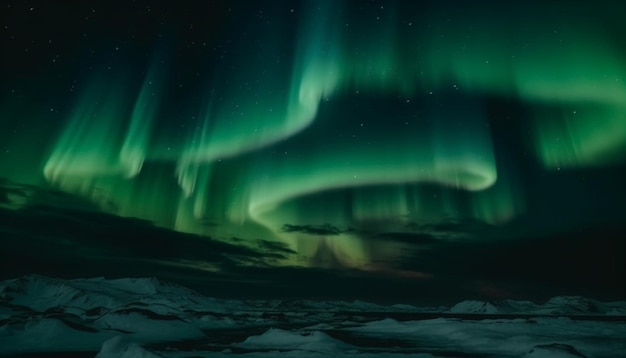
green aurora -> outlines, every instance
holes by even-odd
[[[229,242],[234,239],[280,241],[298,253],[280,265],[325,266],[316,253],[330,249],[334,260],[347,267],[368,268],[402,254],[407,246],[399,241],[370,240],[370,236],[450,220],[473,220],[494,228],[533,224],[540,230],[562,230],[577,220],[573,215],[560,224],[540,225],[541,218],[529,208],[528,201],[560,185],[558,179],[534,193],[531,177],[568,175],[623,168],[626,157],[626,27],[619,15],[625,8],[618,2],[565,10],[555,2],[462,5],[424,5],[408,1],[361,2],[328,0],[300,3],[290,6],[277,1],[261,15],[253,11],[205,28],[208,51],[180,52],[184,39],[174,25],[136,46],[147,51],[115,52],[110,45],[94,45],[99,54],[86,65],[67,64],[60,73],[74,79],[71,92],[54,85],[62,83],[51,70],[40,70],[41,78],[9,77],[0,96],[3,153],[0,159],[0,175],[16,182],[48,186],[86,199],[107,213],[150,220],[159,226]],[[308,226],[322,230],[321,235],[288,228]],[[517,140],[508,142],[497,137],[503,129]],[[68,45],[79,55],[90,50]],[[463,240],[463,235],[442,239]]]

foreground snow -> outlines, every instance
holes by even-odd
[[[249,302],[208,298],[186,288],[154,279],[126,279],[108,280],[101,278],[70,280],[59,280],[36,275],[0,282],[0,355],[7,354],[83,352],[86,357],[232,357],[272,357],[278,354],[287,357],[387,357],[451,357],[474,356],[513,357],[615,357],[626,352],[626,302],[605,303],[581,297],[556,297],[541,305],[532,302],[507,300],[498,302],[464,301],[452,307],[422,308],[406,305],[383,306],[364,302],[324,301],[259,301]]]

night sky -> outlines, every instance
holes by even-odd
[[[92,276],[120,277],[156,276],[190,286],[210,295],[228,297],[351,298],[405,302],[451,303],[465,298],[542,300],[555,295],[584,295],[601,299],[626,299],[626,25],[622,1],[287,1],[13,1],[1,2],[0,22],[0,280],[33,273],[70,278]]]

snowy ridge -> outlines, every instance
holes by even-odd
[[[240,310],[250,310],[244,303],[234,300],[221,300],[205,297],[190,289],[153,278],[130,278],[109,280],[102,278],[60,280],[38,275],[30,275],[5,281],[0,284],[0,347],[12,347],[8,352],[19,352],[23,350],[48,351],[57,351],[67,347],[73,350],[98,349],[105,340],[123,334],[142,342],[193,339],[204,337],[203,329],[232,325],[232,321],[221,317],[226,313],[232,314]],[[254,322],[256,317],[243,317],[247,319]]]
[[[286,301],[280,300],[270,300],[268,301],[249,301],[248,304],[255,307],[273,311],[288,311],[311,312],[317,312],[321,311],[330,312],[364,312],[395,312],[399,311],[414,312],[423,312],[430,309],[407,305],[399,304],[387,306],[358,300],[352,301],[325,301],[303,300],[290,300]]]
[[[622,301],[614,302],[603,302],[579,296],[558,296],[549,300],[544,304],[541,305],[528,301],[504,300],[500,301],[489,301],[467,300],[459,303],[450,308],[448,312],[460,314],[516,314],[539,315],[556,315],[560,316],[565,315],[626,315],[626,302]]]
[[[153,278],[129,278],[109,280],[102,278],[64,280],[35,275],[28,276],[0,282],[0,355],[54,352],[90,352],[99,357],[138,357],[227,356],[244,353],[249,357],[274,357],[276,352],[292,357],[377,357],[384,353],[427,357],[471,354],[514,357],[578,357],[582,356],[613,357],[615,351],[626,351],[626,326],[620,316],[626,313],[626,302],[607,303],[576,296],[555,297],[542,305],[527,301],[463,301],[452,307],[424,308],[400,304],[388,306],[360,301],[254,301],[222,300],[206,297],[190,289]],[[616,317],[619,321],[590,319],[575,321],[562,316]],[[517,314],[527,318],[490,318],[497,314]],[[474,314],[472,320],[466,321],[460,318],[465,313]],[[476,320],[475,315],[484,315],[485,319]],[[602,345],[595,337],[603,336]]]
[[[201,307],[219,310],[220,306],[218,300],[207,298],[190,289],[175,284],[162,281],[155,278],[129,278],[108,280],[103,278],[98,278],[67,280],[54,279],[39,275],[30,275],[6,281],[0,285],[0,301],[14,305],[23,306],[39,312],[54,309],[87,311],[97,309],[115,309],[134,302],[157,305],[170,305],[182,308],[190,308]]]
[[[293,332],[274,328],[270,328],[261,335],[251,336],[247,338],[241,343],[236,346],[249,349],[265,349],[288,350],[294,350],[320,352],[335,352],[339,350],[348,350],[354,347],[338,340],[332,338],[325,333],[319,331],[303,332]]]

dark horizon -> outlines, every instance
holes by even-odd
[[[15,278],[33,273],[67,279],[97,277],[115,278],[134,277],[154,277],[189,287],[207,296],[224,298],[265,299],[362,300],[375,302],[438,305],[451,305],[467,299],[491,300],[516,299],[542,303],[555,296],[581,296],[606,301],[624,300],[626,296],[624,265],[625,244],[623,237],[626,225],[600,223],[591,227],[539,237],[523,237],[497,242],[429,243],[429,258],[416,264],[417,253],[398,262],[395,271],[368,271],[332,265],[316,267],[276,266],[276,262],[296,253],[282,245],[264,241],[252,248],[234,240],[228,243],[210,238],[157,227],[147,221],[134,218],[125,218],[101,212],[41,205],[24,207],[17,210],[0,209],[0,226],[3,232],[2,249],[0,256],[0,280]],[[424,238],[397,234],[397,239],[415,242],[416,247],[424,247]],[[201,258],[207,267],[188,265]],[[69,198],[68,194],[52,193]]]

